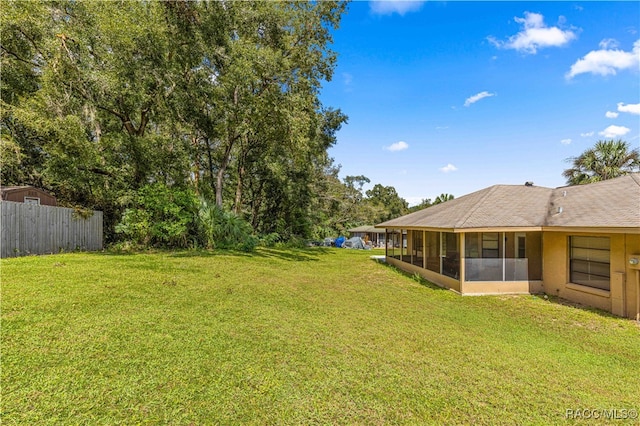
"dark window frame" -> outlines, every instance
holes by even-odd
[[[606,291],[610,291],[611,278],[610,265],[611,261],[610,246],[610,237],[582,236],[569,236],[569,280],[571,283]],[[606,262],[602,259],[607,258]]]

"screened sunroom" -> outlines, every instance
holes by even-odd
[[[387,258],[390,263],[412,273],[418,273],[436,284],[467,294],[502,293],[523,293],[540,291],[542,287],[542,225],[547,214],[547,206],[551,189],[530,186],[517,186],[498,185],[377,225],[387,230]]]
[[[437,284],[465,293],[520,292],[531,292],[531,285],[542,280],[542,233],[538,231],[466,232],[408,229],[387,229],[387,241],[394,242],[387,245],[386,255],[389,262],[405,270],[416,272]]]

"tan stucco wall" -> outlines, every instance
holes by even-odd
[[[454,279],[437,273],[405,262],[403,262],[398,259],[387,257],[386,262],[398,268],[410,273],[417,273],[427,280],[439,286],[460,292],[460,281]]]
[[[640,311],[640,305],[638,302],[639,287],[640,275],[639,269],[634,268],[627,262],[632,255],[638,255],[634,257],[640,258],[640,234],[627,234],[625,237],[625,247],[626,253],[624,262],[625,270],[626,310],[626,316],[630,318],[636,318],[636,316]]]
[[[640,253],[640,235],[634,234],[615,234],[575,232],[543,232],[543,288],[545,293],[611,312],[617,315],[624,315],[631,318],[635,318],[637,288],[635,271],[628,265],[628,256],[635,253]],[[574,235],[601,236],[610,238],[610,264],[611,286],[610,291],[599,290],[570,283],[568,237]]]
[[[542,280],[542,233],[538,232],[526,232],[526,250],[529,261],[529,279],[534,280]],[[535,292],[541,292],[543,288],[539,287]]]
[[[400,260],[390,257],[386,258],[387,263],[395,266],[411,274],[416,273],[431,282],[445,288],[454,290],[465,295],[513,294],[528,294],[543,293],[541,281],[511,281],[504,282],[466,281],[461,283],[460,281]]]
[[[470,281],[466,281],[461,284],[462,289],[461,293],[464,295],[479,295],[502,294],[531,294],[542,293],[542,281]]]

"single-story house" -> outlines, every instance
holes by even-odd
[[[640,319],[640,172],[596,183],[552,189],[531,185],[497,185],[376,225],[386,229],[388,242],[386,252],[387,262],[411,273],[417,273],[430,281],[464,295],[544,293],[611,312],[616,315]]]
[[[40,189],[30,186],[0,186],[0,195],[2,200],[23,203],[31,203],[41,205],[57,206],[57,202],[56,197]]]
[[[348,230],[351,237],[359,237],[363,239],[366,243],[371,242],[374,247],[384,247],[385,243],[386,232],[385,228],[379,228],[369,225],[365,225],[354,228]]]

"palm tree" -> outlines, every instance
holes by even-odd
[[[628,143],[621,140],[608,140],[604,141],[600,140],[591,148],[585,151],[577,157],[568,158],[567,161],[572,161],[572,168],[567,169],[563,172],[563,176],[567,179],[567,184],[572,185],[576,185],[590,183],[615,178],[627,174],[631,172],[640,171],[640,151],[636,148],[631,150]]]

